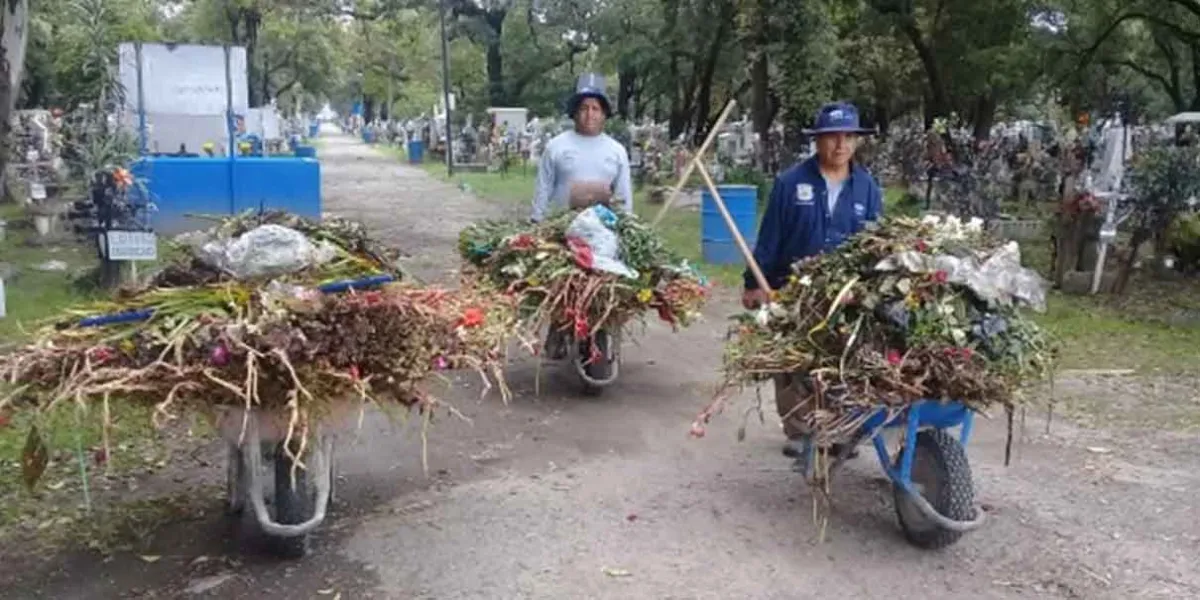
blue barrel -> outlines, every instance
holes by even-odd
[[[319,130],[319,122],[314,122],[309,124],[309,137],[314,138],[318,136]]]
[[[423,157],[424,145],[422,140],[410,140],[407,145],[407,152],[409,163],[414,164],[422,163]]]
[[[314,146],[306,145],[296,145],[294,149],[294,153],[297,158],[316,158],[316,149]]]
[[[744,264],[744,259],[710,192],[706,189],[702,192],[701,231],[702,257],[705,262],[711,264]],[[757,187],[750,185],[720,185],[717,189],[739,231],[752,251],[757,237]]]
[[[374,131],[364,130],[362,134],[363,141],[369,144],[374,144],[376,139]]]

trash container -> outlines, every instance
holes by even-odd
[[[408,159],[411,164],[417,164],[422,162],[423,156],[424,145],[422,140],[410,140],[407,145],[407,149]]]

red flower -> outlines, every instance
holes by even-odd
[[[101,365],[109,361],[113,356],[112,350],[102,346],[91,349],[88,354],[90,359],[97,364]]]
[[[933,279],[936,283],[941,284],[945,284],[948,280],[948,273],[943,270],[939,270],[933,273]]]
[[[903,360],[903,357],[899,351],[895,349],[892,349],[887,351],[886,358],[888,363],[892,366],[896,366],[900,365]]]
[[[510,242],[510,247],[517,249],[526,249],[534,247],[536,245],[536,241],[532,235],[526,233],[522,233],[514,237]]]
[[[459,326],[464,327],[476,327],[483,324],[485,321],[485,313],[480,307],[469,307],[464,312],[459,321]]]
[[[581,339],[589,337],[590,333],[590,327],[585,317],[581,316],[576,316],[574,323],[574,330],[576,339]]]
[[[972,358],[973,354],[973,349],[969,347],[963,347],[960,351],[962,357],[968,360]]]
[[[674,315],[669,306],[665,304],[659,304],[656,309],[661,320],[673,325],[676,323]]]
[[[923,240],[918,240],[915,245],[916,251],[923,252],[927,251],[928,247],[927,243]]]
[[[594,256],[591,248],[587,243],[577,238],[572,237],[567,239],[567,243],[574,256],[575,262],[580,268],[587,269],[593,268],[594,262]]]
[[[382,293],[377,290],[364,292],[362,295],[364,302],[368,305],[373,305],[377,304],[383,300]]]

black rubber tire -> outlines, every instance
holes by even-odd
[[[587,362],[591,354],[591,342],[587,340],[580,342],[580,360],[584,361],[583,370],[592,380],[603,381],[608,380],[612,375],[613,367],[609,351],[611,338],[607,331],[601,330],[594,333],[594,342],[600,356],[597,360]],[[589,396],[598,396],[603,393],[604,387],[593,385],[583,380],[583,389],[585,394]]]
[[[935,481],[936,489],[932,495],[927,492],[923,495],[930,505],[942,515],[955,521],[970,521],[976,517],[973,482],[967,456],[963,447],[956,438],[943,430],[929,429],[917,433],[912,477],[914,484],[918,483],[918,473],[926,474]],[[964,532],[947,529],[924,518],[899,486],[893,485],[894,503],[900,525],[908,542],[917,547],[933,550],[948,547],[959,540]],[[904,453],[902,448],[896,459],[895,468],[899,468]]]
[[[282,443],[275,450],[274,468],[275,508],[275,521],[281,524],[300,524],[311,518],[315,509],[315,491],[310,480],[310,474],[306,469],[296,468],[294,476],[294,486],[292,471],[293,462],[288,456]],[[293,559],[305,557],[309,549],[309,535],[305,534],[291,537],[272,537],[271,542],[272,550],[278,557]]]
[[[227,480],[226,485],[227,496],[225,510],[225,515],[235,517],[243,514],[245,507],[245,482],[246,476],[241,448],[230,445],[228,460],[226,467]],[[237,500],[237,507],[232,497],[235,493],[243,496]]]

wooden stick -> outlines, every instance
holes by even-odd
[[[695,168],[702,159],[707,150],[728,117],[737,102],[731,99],[724,108],[702,145],[692,157],[680,178],[652,223],[650,227],[656,227],[668,211]]]
[[[772,289],[766,279],[751,250],[748,246],[736,225],[717,189],[715,184],[709,175],[705,167],[697,162],[697,167],[701,176],[713,197],[714,202],[718,208],[748,266],[761,289],[769,295]]]

